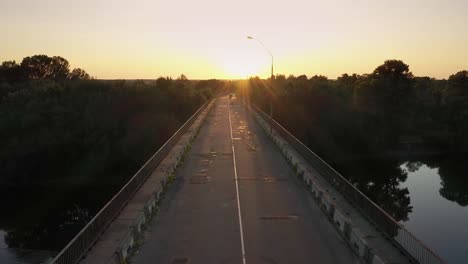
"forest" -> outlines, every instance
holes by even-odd
[[[152,154],[204,103],[220,91],[222,83],[216,80],[200,81],[190,81],[185,78],[174,80],[167,78],[160,78],[154,81],[114,81],[90,80],[89,75],[82,70],[67,71],[68,63],[65,59],[58,59],[58,63],[50,63],[58,57],[47,60],[43,56],[25,58],[19,66],[5,67],[6,63],[2,64],[3,79],[0,83],[0,136],[2,140],[0,147],[0,183],[40,183],[68,181],[78,185],[112,176],[114,180],[118,182],[130,176]],[[14,76],[9,72],[13,67],[18,67]],[[79,78],[74,73],[80,72]]]
[[[163,77],[153,80],[96,80],[80,68],[71,70],[68,62],[65,58],[38,55],[26,58],[19,64],[13,61],[3,62],[0,69],[0,192],[1,202],[13,198],[15,203],[0,202],[0,209],[9,215],[0,219],[0,229],[8,230],[7,242],[10,247],[59,250],[85,224],[146,161],[150,156],[156,152],[195,111],[206,102],[221,93],[226,93],[228,82],[216,80],[191,81],[183,75],[176,79]]]
[[[412,209],[408,189],[400,186],[406,181],[408,171],[415,171],[421,166],[420,160],[426,160],[428,165],[440,170],[443,188],[439,191],[440,195],[463,206],[468,204],[468,177],[458,170],[450,168],[453,160],[458,160],[468,152],[468,71],[460,71],[452,75],[446,80],[413,76],[407,64],[399,60],[387,60],[370,74],[343,74],[334,81],[324,76],[292,76],[277,75],[266,80],[253,78],[236,82],[237,94],[245,101],[258,106],[267,114],[272,114],[273,118],[348,179],[357,187],[398,221],[406,221]],[[407,161],[408,170],[401,167],[402,161]]]
[[[406,151],[409,147],[418,152],[468,152],[468,71],[461,71],[452,75],[446,80],[438,80],[427,77],[414,77],[407,64],[398,60],[387,60],[370,74],[343,74],[335,80],[331,80],[324,76],[290,76],[278,75],[267,80],[253,78],[237,83],[238,93],[263,109],[266,113],[270,113],[270,103],[272,108],[273,117],[295,135],[321,155],[335,161],[346,160],[368,156],[395,154]]]

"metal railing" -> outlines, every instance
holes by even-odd
[[[99,237],[116,217],[140,187],[152,173],[178,141],[209,103],[208,101],[198,109],[175,133],[134,175],[120,190],[90,221],[65,247],[52,261],[52,263],[63,264],[72,264],[77,263],[92,246]]]
[[[311,163],[316,171],[322,176],[364,215],[367,219],[373,223],[411,257],[422,264],[442,264],[446,262],[429,248],[413,234],[389,215],[381,208],[360,191],[350,182],[340,174],[283,127],[254,104],[255,111],[274,129],[306,159]]]

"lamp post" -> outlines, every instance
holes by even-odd
[[[273,88],[274,68],[274,60],[273,55],[260,40],[257,39],[252,37],[253,36],[247,36],[248,39],[254,40],[258,42],[268,53],[271,57],[271,76],[270,80],[271,84],[271,91]],[[274,96],[270,95],[270,117],[273,118],[272,97]],[[272,93],[272,92],[273,91],[269,92]]]
[[[273,65],[274,59],[272,54],[260,40],[256,39],[251,36],[247,36],[248,39],[254,40],[258,42],[269,54],[271,57],[271,78],[275,77],[274,76],[274,72],[273,69],[274,69]]]

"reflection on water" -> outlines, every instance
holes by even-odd
[[[344,175],[350,177],[351,182],[359,189],[395,219],[398,221],[404,221],[408,219],[408,215],[412,210],[410,203],[410,194],[406,187],[401,186],[402,182],[406,181],[408,176],[406,171],[399,167],[399,160],[389,160],[391,159],[377,160],[368,160],[346,164],[340,169]]]
[[[468,263],[468,231],[467,227],[468,219],[468,208],[467,204],[468,188],[468,168],[465,167],[466,158],[460,157],[447,157],[436,159],[428,159],[421,161],[418,169],[409,173],[408,181],[402,184],[409,189],[411,196],[411,202],[414,208],[414,212],[409,215],[409,220],[403,223],[406,227],[420,238],[431,248],[441,255],[449,263]],[[408,163],[403,163],[402,168],[407,167]]]
[[[455,202],[459,205],[464,207],[468,206],[468,172],[466,161],[467,160],[459,160],[459,162],[453,162],[448,160],[444,160],[439,166],[439,173],[441,180],[441,188],[439,191],[440,195],[451,201]]]
[[[468,263],[468,166],[464,166],[468,159],[464,157],[449,157],[428,158],[413,160],[402,159],[398,160],[369,160],[344,164],[341,169],[344,175],[353,176],[349,179],[367,195],[407,228],[449,263]]]

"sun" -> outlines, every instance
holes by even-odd
[[[225,52],[220,56],[218,58],[218,64],[221,69],[226,77],[232,79],[243,79],[255,76],[259,76],[261,77],[268,76],[270,62],[269,62],[268,58],[265,58],[264,54],[248,47],[243,49],[242,46],[230,52]]]
[[[255,65],[255,63],[246,61],[234,61],[230,60],[232,61],[226,61],[226,62],[223,67],[226,75],[233,79],[241,79],[248,78],[253,76],[260,75],[261,69],[260,65]]]
[[[245,56],[226,55],[223,59],[221,63],[221,67],[224,73],[228,78],[235,79],[242,79],[251,77],[261,75],[263,69],[265,65],[263,65],[262,61],[259,61],[254,58],[249,58]]]

